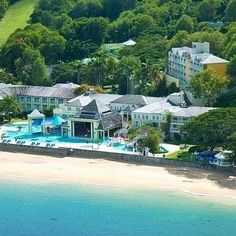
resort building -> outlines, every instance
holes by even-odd
[[[84,94],[80,96],[74,98],[62,104],[59,104],[59,107],[53,110],[54,115],[57,115],[63,118],[68,118],[74,115],[79,111],[85,106],[89,104],[91,101],[95,99],[97,101],[105,105],[109,106],[111,101],[121,97],[123,95],[109,94],[97,94],[89,91]]]
[[[89,104],[85,106],[77,113],[72,117],[68,119],[68,130],[67,132],[63,126],[63,136],[76,137],[82,138],[97,139],[99,138],[102,139],[113,135],[115,131],[122,127],[122,117],[116,112],[111,111],[109,107],[99,102],[94,99]]]
[[[168,65],[166,70],[167,82],[176,82],[177,86],[179,86],[181,90],[186,90],[188,86],[188,82],[192,76],[201,71],[206,69],[210,69],[214,71],[220,75],[225,75],[226,73],[228,61],[214,55],[210,54],[210,46],[208,42],[199,43],[197,42],[192,42],[192,48],[186,47],[173,48],[169,51],[168,56]]]
[[[73,98],[76,97],[74,92],[78,85],[71,83],[68,84],[57,84],[51,87],[39,86],[16,85],[7,84],[0,86],[0,98],[4,98],[5,96],[10,95],[16,96],[17,100],[21,104],[23,112],[30,112],[36,109],[42,112],[46,108],[50,107],[55,108]]]
[[[172,138],[179,138],[181,134],[180,133],[180,128],[188,121],[194,117],[196,117],[213,109],[215,109],[216,108],[208,107],[202,107],[190,106],[190,107],[178,109],[178,110],[171,112],[170,132]]]
[[[133,111],[131,116],[132,118],[132,127],[136,128],[142,126],[146,124],[151,124],[156,127],[162,130],[166,128],[167,123],[170,128],[170,134],[172,138],[177,137],[180,133],[180,127],[190,119],[206,112],[215,108],[205,107],[200,107],[192,106],[188,107],[184,101],[184,95],[183,91],[178,93],[174,93],[163,99],[158,102],[153,103]]]

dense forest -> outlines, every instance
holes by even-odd
[[[191,41],[210,41],[211,53],[229,60],[228,75],[231,80],[229,91],[218,101],[218,106],[231,105],[236,105],[236,88],[234,84],[236,77],[236,0],[39,0],[37,5],[31,17],[30,25],[13,33],[2,47],[0,54],[0,78],[2,82],[21,83],[32,85],[50,85],[60,82],[86,83],[99,86],[107,90],[123,94],[128,93],[138,93],[156,96],[163,96],[177,90],[175,85],[166,86],[163,74],[166,65],[167,53],[170,48],[180,46],[191,46]],[[116,56],[106,52],[101,46],[105,43],[120,43],[132,39],[137,42],[134,46],[123,47]],[[8,0],[0,0],[0,10],[4,2]],[[230,96],[234,99],[227,101]],[[84,58],[91,58],[85,62]]]

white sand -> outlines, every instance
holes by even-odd
[[[212,199],[222,199],[227,202],[236,202],[236,177],[223,174],[204,171],[199,169],[185,168],[173,168],[155,167],[115,162],[99,159],[65,158],[56,158],[36,155],[17,153],[0,152],[0,180],[6,180],[28,181],[36,183],[54,182],[61,183],[75,183],[98,184],[143,188],[152,188],[182,191],[188,193],[209,197]]]

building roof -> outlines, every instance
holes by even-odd
[[[80,110],[73,118],[79,119],[83,119],[94,120],[100,121],[98,129],[106,130],[115,128],[121,126],[122,122],[122,116],[115,112],[112,112],[108,106],[99,102],[94,99],[87,105]]]
[[[230,62],[226,60],[219,57],[215,56],[211,54],[207,54],[209,55],[206,55],[206,57],[202,59],[201,64],[216,64],[226,63]]]
[[[89,119],[98,120],[100,119],[100,115],[103,114],[110,112],[111,112],[110,108],[103,104],[99,102],[94,99],[89,104],[82,108],[79,112],[75,114],[74,118],[85,119]]]
[[[29,96],[46,97],[53,98],[70,99],[75,97],[74,90],[73,88],[55,87],[34,86],[16,85],[14,85],[14,86],[7,87],[9,88],[4,92],[6,92],[12,95],[25,96]]]
[[[139,95],[127,94],[128,95],[124,95],[117,99],[116,99],[110,103],[123,104],[128,104],[139,105],[143,106],[148,104],[148,102],[144,96],[143,95]]]
[[[194,53],[194,51],[192,48],[186,47],[181,47],[179,48],[172,48],[172,52],[175,54],[177,54],[183,57],[189,58],[193,61],[195,61],[202,64],[216,64],[227,63],[230,62],[226,60],[219,57],[215,56],[212,54],[206,52],[200,53]]]
[[[130,39],[122,43],[124,46],[132,46],[136,44],[136,42],[134,40]]]
[[[36,109],[34,109],[28,116],[28,117],[33,118],[43,118],[46,116],[42,113],[41,113]]]
[[[79,85],[71,82],[69,83],[58,83],[55,85],[51,87],[58,88],[69,88],[72,89],[70,88],[75,89],[81,86]]]
[[[173,112],[178,110],[181,109],[179,106],[174,106],[166,99],[164,99],[158,102],[153,103],[140,108],[134,111],[134,113],[141,113],[148,114],[159,113],[157,114],[168,112]]]
[[[189,106],[191,107],[183,108],[179,109],[178,111],[172,112],[172,115],[176,117],[195,117],[199,115],[207,112],[213,109],[216,109],[212,107],[205,107]]]
[[[113,101],[121,97],[122,97],[122,95],[114,94],[99,94],[93,93],[89,95],[93,101],[93,99],[94,99],[106,105],[108,105]]]
[[[77,97],[72,99],[66,102],[68,103],[64,104],[67,106],[76,107],[83,107],[90,103],[92,101],[91,97],[87,96],[79,96]]]

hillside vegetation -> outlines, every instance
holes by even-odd
[[[17,31],[11,35],[1,49],[0,65],[5,71],[0,77],[2,82],[19,82],[27,84],[50,85],[60,82],[74,82],[85,83],[103,87],[109,91],[123,94],[128,93],[136,93],[157,96],[163,96],[177,90],[175,84],[166,85],[163,73],[167,64],[167,53],[172,47],[191,46],[192,41],[200,42],[205,41],[210,42],[211,52],[230,61],[228,74],[232,82],[229,86],[233,88],[236,77],[236,16],[235,12],[236,6],[236,0],[59,0],[40,0],[31,17],[31,24],[24,29]],[[115,54],[109,53],[101,46],[105,43],[121,43],[131,38],[137,42],[134,46],[125,47]],[[15,19],[18,13],[8,19],[18,23]],[[91,58],[84,63],[83,63],[84,58]],[[28,0],[22,0],[22,4]]]
[[[30,19],[30,15],[31,15],[34,9],[35,4],[37,0],[20,0],[12,5],[11,4],[7,10],[6,10],[5,14],[1,20],[0,21],[0,45],[2,45],[7,39],[16,29],[20,28],[24,28],[28,23],[27,23]]]

